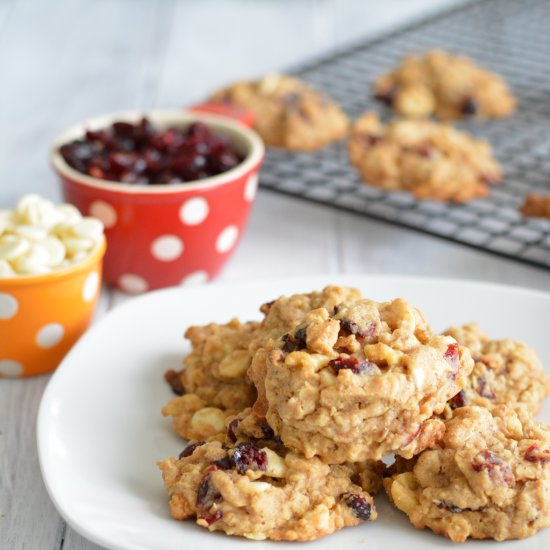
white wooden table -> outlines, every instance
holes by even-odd
[[[122,109],[185,105],[202,98],[210,89],[232,80],[280,69],[448,4],[454,0],[372,0],[368,3],[351,0],[166,0],[158,3],[151,0],[51,0],[0,0],[0,208],[13,205],[22,193],[33,191],[56,200],[60,199],[59,187],[48,165],[48,145],[63,128],[90,115]],[[218,280],[237,281],[323,273],[397,273],[478,279],[550,290],[550,273],[407,230],[260,191],[244,239]],[[81,550],[99,548],[78,535],[61,520],[46,494],[39,470],[35,439],[35,420],[39,402],[49,376],[25,380],[0,380],[0,549],[5,550]],[[97,317],[128,297],[104,288]],[[283,219],[286,223],[273,232],[273,222]]]

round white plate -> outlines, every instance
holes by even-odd
[[[493,338],[511,336],[532,345],[545,364],[550,365],[550,294],[515,288],[461,281],[381,276],[342,277],[333,276],[261,282],[238,285],[208,285],[203,287],[166,289],[133,299],[115,309],[89,331],[71,351],[52,378],[42,399],[38,419],[38,446],[41,469],[48,492],[59,512],[72,527],[89,539],[108,548],[120,550],[160,550],[205,549],[219,545],[228,550],[247,548],[262,549],[289,546],[293,543],[256,542],[211,533],[195,525],[193,521],[179,522],[169,518],[167,499],[155,461],[178,454],[185,445],[171,430],[170,421],[160,416],[160,408],[173,396],[162,375],[167,368],[179,368],[183,355],[190,349],[181,336],[188,325],[227,321],[234,315],[243,320],[259,319],[258,306],[281,295],[318,289],[329,283],[360,287],[365,296],[378,300],[403,297],[422,309],[435,329],[443,331],[448,325],[477,320]],[[338,548],[386,549],[391,548],[422,549],[453,545],[449,541],[430,532],[414,530],[404,515],[389,505],[384,495],[376,498],[380,519],[335,534],[307,545],[315,550]],[[531,549],[550,549],[549,529],[527,540],[500,544],[498,548]],[[471,541],[466,543],[468,549],[487,548],[489,543]],[[550,420],[550,407],[548,403],[541,417]]]

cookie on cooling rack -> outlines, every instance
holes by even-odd
[[[490,145],[448,125],[432,121],[403,119],[384,125],[375,114],[368,113],[361,116],[353,125],[348,145],[348,151],[351,162],[358,170],[363,180],[371,185],[392,191],[408,191],[418,198],[461,203],[486,196],[489,192],[490,185],[500,182],[502,175],[500,166],[493,157]]]
[[[253,113],[255,120],[254,127],[267,145],[294,151],[312,151],[320,149],[330,143],[342,139],[346,134],[349,126],[347,117],[336,103],[296,78],[287,75],[271,74],[258,81],[240,82],[211,95],[210,101],[228,104],[242,108]]]
[[[454,55],[442,51],[434,50],[419,56],[407,56],[396,69],[380,77],[375,84],[375,96],[393,107],[399,114],[409,117],[427,117],[434,115],[442,119],[459,119],[467,117],[490,118],[499,118],[508,116],[515,111],[516,102],[503,79],[497,75],[479,66],[466,57]]]
[[[534,194],[530,194],[525,197],[524,202],[520,210],[521,213],[529,217],[542,217],[550,219],[550,194],[546,195]]]

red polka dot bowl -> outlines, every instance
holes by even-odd
[[[27,377],[46,373],[55,369],[72,346],[87,328],[92,319],[101,290],[102,268],[102,260],[105,250],[105,239],[86,258],[71,266],[44,274],[37,275],[0,278],[0,377]]]
[[[104,263],[104,281],[128,293],[139,293],[162,287],[205,282],[216,276],[235,249],[243,233],[258,185],[258,173],[264,157],[264,146],[259,136],[252,130],[231,116],[196,111],[156,110],[148,112],[125,112],[95,117],[65,131],[55,142],[51,156],[52,165],[61,179],[65,200],[77,206],[82,213],[103,220],[108,245]],[[162,129],[173,126],[185,128],[194,122],[202,121],[213,131],[228,138],[231,146],[241,154],[243,161],[232,169],[217,175],[192,182],[163,185],[130,184],[103,180],[76,171],[66,163],[59,151],[61,145],[82,137],[86,130],[96,130],[108,127],[116,121],[137,123],[145,115],[155,127]]]

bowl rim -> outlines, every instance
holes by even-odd
[[[11,287],[28,286],[40,284],[46,284],[63,279],[69,278],[77,274],[88,270],[94,265],[101,261],[105,253],[107,246],[106,238],[104,234],[101,241],[87,257],[81,261],[67,267],[43,274],[33,275],[19,275],[15,277],[8,277],[0,278],[0,293],[7,289],[6,288]]]
[[[145,109],[120,111],[91,117],[64,130],[54,141],[50,151],[50,162],[61,177],[66,178],[77,184],[97,189],[116,193],[140,195],[174,194],[184,191],[195,191],[231,183],[239,179],[262,162],[265,152],[265,146],[259,135],[255,131],[238,121],[227,116],[215,114],[209,114],[181,109]],[[190,183],[164,184],[131,184],[96,178],[80,172],[69,166],[63,158],[59,150],[62,145],[80,136],[88,127],[99,128],[105,127],[117,120],[136,121],[146,116],[154,124],[161,118],[172,124],[200,121],[225,129],[244,138],[248,145],[248,151],[244,160],[233,168],[223,173]]]

